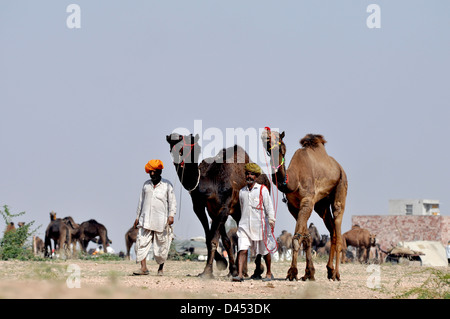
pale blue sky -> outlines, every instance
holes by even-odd
[[[175,224],[175,233],[180,239],[204,234],[192,210],[188,192],[181,191],[164,137],[178,127],[194,130],[194,120],[201,120],[203,129],[250,128],[275,127],[285,131],[289,159],[299,146],[298,141],[309,132],[323,134],[328,141],[326,148],[344,167],[350,180],[343,231],[350,229],[352,215],[388,214],[388,199],[403,198],[439,199],[441,203],[441,213],[448,216],[450,209],[449,139],[450,1],[312,1],[99,1],[21,1],[3,0],[0,5],[0,206],[9,205],[13,213],[26,211],[26,221],[35,220],[42,238],[52,209],[61,217],[70,215],[78,222],[93,218],[107,226],[115,251],[124,250],[124,234],[133,222],[141,188],[147,177],[143,167],[150,158],[161,158],[166,167],[162,175],[174,183],[182,211]],[[293,232],[295,222],[280,200],[277,215],[276,235],[284,229]],[[81,7],[81,29],[68,29],[66,7],[73,2]],[[381,29],[368,29],[366,7],[373,2],[381,7]],[[325,233],[323,223],[313,214],[312,221]]]

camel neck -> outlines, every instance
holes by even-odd
[[[175,164],[175,165],[177,172],[178,177],[181,183],[186,190],[191,191],[195,189],[198,185],[200,177],[200,172],[198,166],[198,164],[194,163],[190,163],[192,164],[184,164],[183,166],[179,164]]]
[[[272,180],[279,190],[284,193],[289,193],[293,191],[288,188],[289,177],[286,168],[284,158],[279,162],[283,163],[277,167],[276,172],[272,173]]]

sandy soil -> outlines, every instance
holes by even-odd
[[[227,276],[227,270],[221,271],[214,267],[215,279],[203,279],[196,276],[203,270],[205,262],[187,261],[166,261],[164,276],[157,276],[157,264],[153,261],[148,262],[150,274],[146,276],[133,276],[132,272],[140,267],[133,261],[108,261],[76,260],[65,261],[30,262],[20,261],[0,261],[0,299],[15,299],[20,298],[33,299],[76,299],[80,298],[91,299],[140,299],[144,298],[161,299],[276,299],[388,299],[395,298],[412,289],[423,286],[432,274],[432,269],[415,265],[393,265],[389,264],[377,265],[345,264],[341,265],[341,281],[329,281],[326,277],[325,261],[316,260],[315,264],[316,272],[316,282],[291,281],[285,281],[285,277],[290,264],[288,261],[273,263],[274,280],[269,282],[248,279],[240,283],[231,281]],[[304,262],[299,262],[299,273],[303,275]],[[437,270],[448,274],[450,266]],[[449,292],[449,286],[438,288]],[[251,272],[255,266],[250,265]],[[416,298],[413,294],[410,298]]]

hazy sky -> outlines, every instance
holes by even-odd
[[[148,178],[143,166],[152,158],[159,158],[166,164],[162,175],[173,182],[181,211],[176,218],[174,228],[178,239],[204,235],[193,211],[189,194],[180,188],[165,137],[178,127],[194,131],[194,121],[201,121],[203,133],[209,129],[225,132],[227,128],[256,130],[268,126],[286,131],[287,163],[307,133],[323,134],[328,142],[326,146],[328,153],[339,161],[348,175],[349,187],[342,232],[351,228],[351,215],[387,214],[389,198],[440,199],[441,214],[448,215],[450,210],[450,152],[447,140],[450,136],[450,0],[344,1],[255,1],[174,0],[170,1],[27,1],[1,0],[0,7],[0,206],[8,205],[13,213],[27,212],[22,219],[42,225],[37,234],[43,238],[52,209],[59,217],[72,216],[78,223],[93,218],[105,225],[116,251],[125,249],[124,234],[133,223],[142,185]],[[295,222],[278,194],[276,236],[284,229],[293,233]],[[380,28],[369,28],[366,21],[371,13],[366,11],[370,4],[378,4],[380,11]],[[70,3],[80,7],[80,28],[72,28],[72,11],[65,12]],[[326,234],[323,222],[313,213],[311,220]],[[261,148],[259,137],[244,146]],[[203,148],[211,141],[202,140]]]

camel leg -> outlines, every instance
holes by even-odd
[[[106,231],[101,231],[100,236],[99,236],[102,242],[103,246],[104,253],[107,253],[107,246],[109,243],[107,241],[107,235]]]
[[[291,266],[288,272],[286,279],[289,279],[291,281],[294,279],[298,280],[298,273],[297,264],[298,252],[300,248],[302,240],[305,244],[305,238],[308,243],[306,247],[309,249],[309,255],[310,259],[307,263],[305,271],[305,276],[301,278],[304,280],[309,279],[314,280],[314,269],[311,256],[310,245],[309,233],[307,227],[307,222],[311,214],[313,209],[313,205],[312,200],[308,197],[304,197],[301,201],[300,209],[298,214],[297,221],[295,229],[295,233],[292,240],[293,248]]]
[[[314,209],[323,220],[325,225],[328,230],[330,234],[330,244],[331,242],[329,258],[326,266],[327,270],[327,275],[328,279],[332,279],[335,273],[335,269],[333,263],[336,253],[336,243],[335,228],[335,224],[333,216],[331,212],[331,205],[332,201],[328,198],[326,198],[316,203]]]
[[[253,275],[250,277],[253,279],[262,279],[262,275],[264,271],[264,267],[261,262],[262,256],[261,254],[258,254],[255,259],[255,269]]]
[[[209,236],[211,248],[207,259],[207,263],[202,274],[198,276],[209,278],[213,278],[213,262],[216,257],[215,256],[217,252],[219,237],[220,239],[220,228],[227,216],[226,212],[221,210],[218,217],[212,221],[211,230],[210,228]],[[208,237],[207,240],[208,242]]]
[[[66,249],[64,250],[66,254],[67,258],[71,258],[72,256],[72,254],[70,250],[70,245],[72,241],[71,236],[71,234],[69,230],[67,233],[67,240]]]
[[[344,173],[341,174],[344,174],[336,188],[336,192],[334,200],[332,205],[332,209],[334,217],[334,221],[335,253],[336,255],[335,270],[330,279],[340,281],[340,275],[339,271],[340,261],[343,239],[341,231],[341,226],[345,208],[345,204],[347,192],[347,181]]]
[[[229,272],[228,276],[232,276],[233,277],[237,276],[238,271],[237,268],[235,258],[233,252],[233,248],[231,244],[231,241],[226,232],[225,225],[226,224],[222,224],[220,227],[220,232],[222,240],[223,245],[225,249],[227,252],[229,260]],[[219,268],[219,261],[216,260],[217,265]],[[226,260],[226,259],[224,257],[225,264]],[[226,264],[225,265],[225,266],[224,270],[226,268]]]
[[[46,235],[44,240],[45,246],[44,244],[45,249],[44,253],[44,257],[51,257],[51,242],[50,238]],[[50,252],[47,250],[50,249]]]
[[[198,197],[191,194],[192,200],[194,204],[193,209],[198,218],[199,219],[204,230],[206,242],[207,250],[207,260],[205,268],[203,272],[197,275],[200,277],[207,276],[212,277],[212,267],[210,268],[207,266],[210,265],[210,260],[212,253],[212,247],[211,242],[212,238],[208,219],[205,210],[205,206],[200,204],[195,204],[201,202],[201,201]],[[212,261],[211,264],[212,266]]]
[[[315,270],[312,259],[311,243],[310,236],[308,230],[305,231],[309,234],[303,236],[303,240],[302,241],[306,258],[306,263],[305,274],[302,278],[301,277],[302,281],[310,280],[314,281],[315,280],[314,276],[315,272]]]

